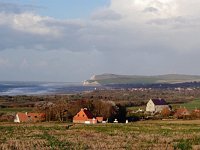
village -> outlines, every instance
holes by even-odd
[[[200,109],[196,109],[189,111],[187,108],[179,106],[181,107],[175,109],[163,99],[159,98],[155,99],[150,99],[146,105],[145,110],[139,107],[136,107],[139,109],[131,110],[126,110],[125,115],[123,116],[117,116],[120,117],[125,117],[123,118],[114,118],[111,120],[102,116],[97,116],[92,113],[87,107],[83,108],[80,109],[72,118],[71,122],[75,123],[75,124],[79,123],[83,124],[87,124],[108,123],[125,123],[137,121],[150,120],[165,120],[170,119],[168,120],[185,119],[199,119],[200,117]],[[14,122],[17,123],[27,123],[44,122],[49,120],[47,120],[47,116],[48,115],[43,112],[39,113],[40,112],[24,112],[26,113],[21,112],[17,112],[14,117]],[[67,117],[67,113],[63,112],[59,112],[63,114],[63,118]],[[66,111],[67,110],[63,109],[62,110]],[[120,113],[122,112],[117,112]],[[108,116],[111,117],[113,116]]]

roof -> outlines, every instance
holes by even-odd
[[[166,101],[163,99],[151,99],[155,105],[167,105]]]
[[[19,118],[20,122],[28,122],[26,121],[30,120],[29,116],[30,118],[31,116],[31,119],[34,119],[36,118],[34,117],[39,118],[41,119],[45,117],[45,113],[22,113],[18,112],[17,114]]]
[[[83,109],[83,111],[87,117],[88,119],[92,119],[93,118],[93,114],[88,110],[87,109]]]

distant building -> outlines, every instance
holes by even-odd
[[[73,123],[78,123],[91,124],[95,124],[99,122],[102,122],[103,121],[103,117],[94,117],[94,115],[86,108],[82,108],[73,118]]]
[[[27,113],[23,113],[17,112],[19,113],[16,113],[14,120],[14,122],[18,123],[27,122],[38,122],[45,121],[45,114],[43,113],[29,113],[25,112]]]
[[[169,108],[170,109],[168,105],[164,99],[159,99],[161,98],[157,99],[150,99],[147,104],[146,109],[147,112],[155,113],[160,112],[164,109],[162,108]]]
[[[98,123],[102,123],[103,121],[103,117],[96,117]]]

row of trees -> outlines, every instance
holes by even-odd
[[[74,116],[75,116],[77,112],[79,112],[81,108],[87,108],[92,112],[94,116],[101,116],[105,119],[109,119],[111,121],[115,119],[116,118],[120,121],[122,122],[125,121],[126,117],[126,108],[122,106],[119,104],[116,105],[113,101],[93,100],[84,100],[68,101],[64,99],[60,99],[60,100],[54,102],[50,102],[44,101],[36,104],[35,109],[35,111],[40,112],[42,112],[46,114],[46,121],[71,121],[73,117]]]

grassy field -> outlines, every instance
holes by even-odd
[[[146,106],[134,106],[132,107],[127,107],[126,109],[130,111],[136,111],[140,109],[145,110],[146,110]]]
[[[23,112],[30,112],[34,109],[33,108],[29,107],[20,107],[22,108],[19,107],[17,108],[0,108],[0,113],[10,113]]]
[[[190,102],[182,104],[179,106],[185,107],[189,110],[193,110],[197,108],[200,108],[200,99],[195,99],[197,100],[194,100]]]
[[[18,150],[25,150],[29,149],[33,150],[38,149],[42,150],[55,149],[61,150],[68,149],[122,149],[145,150],[149,149],[154,150],[166,150],[181,149],[185,150],[194,149],[200,149],[200,120],[194,121],[178,121],[144,121],[126,124],[108,124],[86,125],[77,124],[69,127],[70,128],[66,127],[70,124],[60,123],[48,123],[26,124],[0,123],[0,149],[3,150],[13,149]]]

